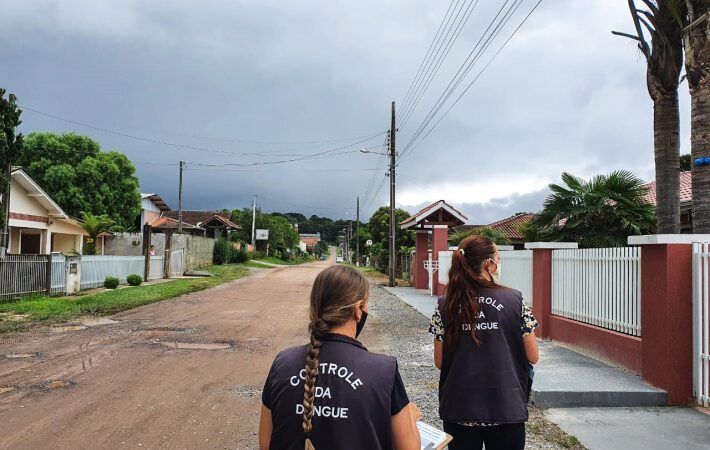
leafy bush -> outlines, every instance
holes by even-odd
[[[243,248],[238,250],[232,247],[230,249],[229,263],[242,263],[247,262],[249,258],[247,252]]]
[[[142,283],[143,279],[141,275],[137,274],[132,274],[127,277],[127,281],[129,285],[134,286],[138,286]]]
[[[108,289],[116,289],[118,286],[120,282],[119,278],[111,276],[107,276],[105,279],[104,283],[104,287]]]
[[[253,251],[248,254],[249,259],[262,259],[266,256],[265,252],[261,251]]]
[[[231,245],[225,238],[221,237],[214,243],[213,256],[213,263],[217,265],[228,263],[230,258]]]

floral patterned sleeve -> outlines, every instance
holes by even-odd
[[[523,302],[522,308],[521,321],[521,330],[524,337],[532,333],[539,325],[532,312],[531,308]]]
[[[437,341],[443,341],[444,337],[444,327],[438,305],[435,308],[435,309],[430,322],[429,331],[434,336]]]

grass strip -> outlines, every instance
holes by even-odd
[[[144,305],[206,289],[238,279],[248,274],[250,270],[244,265],[223,265],[209,267],[203,270],[213,273],[215,277],[180,279],[154,284],[123,288],[94,294],[71,297],[50,297],[44,296],[30,297],[14,302],[0,304],[0,313],[9,314],[0,318],[0,333],[25,329],[33,323],[67,321],[79,316],[94,315],[109,315]],[[19,320],[12,318],[12,315],[27,316]]]

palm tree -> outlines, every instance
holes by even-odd
[[[685,50],[685,67],[691,99],[691,154],[693,160],[710,157],[710,0],[684,0],[687,8],[686,23],[683,35]],[[691,170],[693,197],[693,229],[695,233],[710,234],[710,165],[692,165]]]
[[[625,246],[629,235],[649,234],[653,229],[655,222],[655,207],[644,199],[648,191],[643,181],[628,171],[617,171],[607,175],[599,175],[587,181],[567,173],[562,173],[562,180],[566,186],[551,184],[552,194],[546,198],[543,210],[533,222],[533,226],[537,228],[539,237],[545,240],[558,241],[578,242],[581,247],[616,247]]]
[[[96,240],[99,235],[110,230],[116,223],[106,215],[102,215],[96,216],[90,213],[82,212],[82,226],[89,236],[85,244],[83,253],[86,255],[96,255]]]
[[[627,0],[635,28],[635,34],[611,32],[618,35],[637,40],[639,49],[646,59],[647,65],[647,87],[654,104],[654,138],[655,172],[657,191],[657,233],[674,234],[680,233],[679,168],[679,118],[678,89],[683,61],[682,28],[685,7],[680,0],[641,0],[649,10],[643,10],[636,7],[635,0]],[[651,46],[646,39],[646,32],[651,36]]]

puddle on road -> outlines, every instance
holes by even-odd
[[[230,343],[199,343],[177,342],[163,341],[159,341],[155,343],[174,349],[202,350],[221,350],[228,349],[232,347]]]
[[[34,352],[36,353],[11,353],[3,355],[4,358],[9,359],[13,359],[30,358],[39,356],[39,352]]]
[[[76,384],[70,381],[60,380],[53,380],[47,382],[40,385],[41,388],[48,389],[59,389],[72,387]]]
[[[16,390],[16,388],[12,386],[0,386],[0,394],[2,394],[14,391]]]
[[[50,327],[50,331],[53,333],[60,333],[84,330],[88,327],[84,325],[67,325],[65,326],[54,326]]]
[[[118,321],[114,320],[104,317],[84,317],[77,320],[82,324],[89,327],[119,323]]]

